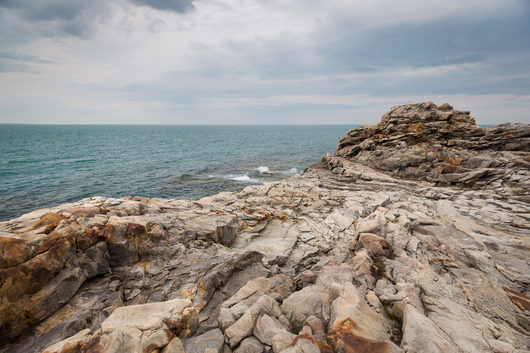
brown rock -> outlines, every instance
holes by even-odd
[[[362,127],[350,131],[347,137],[340,140],[336,155],[386,172],[396,177],[424,180],[446,184],[462,183],[468,186],[479,186],[496,179],[512,180],[512,169],[523,171],[528,169],[526,159],[530,153],[530,125],[517,125],[505,124],[494,127],[478,127],[467,111],[456,111],[448,103],[438,107],[432,102],[396,106],[383,116],[380,123],[370,128]],[[483,163],[499,160],[500,155],[513,162],[510,171],[506,170],[501,162],[493,173],[468,171],[470,177],[466,177],[466,168],[477,168],[477,159]],[[512,183],[521,183],[519,178]],[[343,167],[340,174],[345,172]],[[336,168],[330,165],[330,169]]]

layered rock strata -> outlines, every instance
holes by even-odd
[[[527,153],[530,149],[530,126],[520,124],[505,124],[492,127],[478,127],[468,111],[458,111],[448,104],[438,106],[430,102],[395,107],[383,116],[380,123],[361,127],[350,131],[347,137],[341,138],[336,155],[361,164],[366,165],[394,176],[408,179],[425,180],[439,184],[469,187],[511,188],[514,195],[522,194],[528,197],[528,189],[519,189],[526,184],[521,182],[530,178],[530,160]]]
[[[3,352],[127,352],[200,353],[419,352],[527,352],[530,348],[530,243],[528,126],[510,125],[488,128],[477,127],[467,113],[452,110],[448,105],[420,104],[393,108],[377,126],[354,129],[341,141],[336,155],[326,155],[301,176],[224,193],[194,201],[151,199],[132,197],[117,199],[98,197],[35,212],[0,224],[0,335]]]

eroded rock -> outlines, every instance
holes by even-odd
[[[485,128],[476,126],[469,114],[448,106],[424,103],[393,108],[378,125],[353,129],[340,143],[337,153],[308,168],[303,175],[272,183],[250,186],[236,193],[223,193],[194,201],[153,199],[130,197],[119,199],[96,197],[33,212],[0,225],[0,352],[158,352],[171,353],[286,352],[290,353],[373,352],[526,352],[530,344],[530,298],[529,193],[529,126],[507,125]]]

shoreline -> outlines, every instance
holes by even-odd
[[[0,139],[5,143],[0,149],[2,156],[0,176],[1,181],[0,202],[3,206],[0,210],[0,220],[8,220],[39,208],[50,207],[96,195],[111,197],[121,197],[129,195],[183,199],[194,199],[245,186],[245,180],[231,180],[235,178],[265,180],[280,178],[281,174],[275,176],[261,175],[254,169],[267,165],[272,171],[286,174],[294,167],[300,169],[319,159],[323,152],[335,150],[338,136],[347,132],[347,127],[305,127],[300,128],[262,127],[218,128],[206,127],[147,128],[141,127],[124,128],[119,127],[87,129],[81,127],[7,128],[0,135]]]
[[[9,222],[0,222],[0,274],[6,279],[0,291],[0,312],[1,352],[194,352],[239,353],[271,350],[276,353],[319,352],[355,352],[361,345],[374,352],[463,352],[474,351],[523,353],[529,345],[530,320],[529,213],[530,153],[525,150],[530,140],[530,126],[476,127],[468,113],[455,111],[449,106],[424,103],[393,108],[378,125],[356,128],[341,140],[337,152],[308,167],[302,175],[248,187],[238,192],[223,192],[194,201],[135,197],[86,199],[48,209],[37,210]]]

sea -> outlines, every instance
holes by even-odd
[[[306,167],[320,160],[322,154],[335,151],[339,136],[345,136],[354,125],[313,125],[309,126],[291,125],[167,125],[34,125],[0,124],[0,221],[9,220],[36,209],[45,208],[94,196],[121,197],[131,195],[147,197],[186,199],[196,199],[223,191],[237,191],[249,185],[277,180],[302,173]]]

